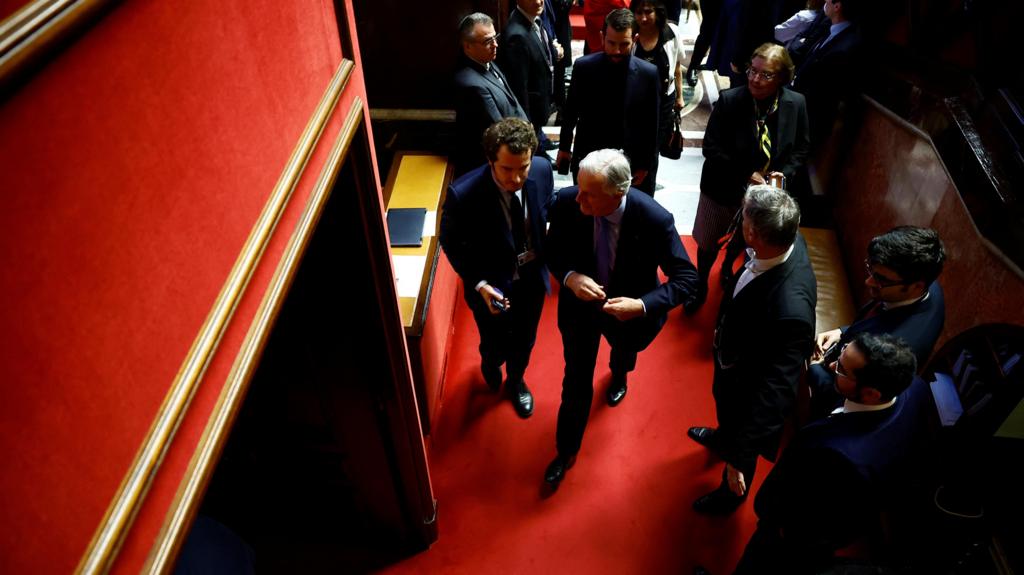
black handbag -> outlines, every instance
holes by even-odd
[[[660,154],[665,157],[671,159],[680,159],[684,144],[684,140],[680,126],[681,118],[679,110],[675,110],[673,114],[673,127],[666,139],[662,144]]]

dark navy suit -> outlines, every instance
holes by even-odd
[[[899,396],[895,405],[882,410],[836,414],[812,422],[798,432],[766,479],[755,499],[755,510],[759,519],[758,528],[748,544],[735,573],[816,573],[830,561],[835,551],[869,534],[877,527],[881,511],[897,501],[915,461],[913,456],[926,428],[923,408],[928,405],[928,386],[918,378]]]
[[[857,91],[862,77],[861,49],[862,41],[859,30],[855,24],[847,27],[826,43],[816,49],[812,46],[804,60],[797,68],[792,88],[806,97],[812,149],[817,151],[830,134],[838,112],[839,104]]]
[[[910,346],[916,356],[919,372],[928,360],[944,325],[944,297],[940,284],[936,281],[929,286],[928,297],[908,305],[881,311],[866,318],[878,302],[870,302],[859,311],[853,323],[842,328],[842,335],[837,345],[827,354],[822,362],[810,366],[806,380],[812,395],[811,411],[812,417],[827,414],[836,406],[840,399],[834,389],[836,374],[827,366],[838,358],[842,347],[860,333],[889,334],[899,337]]]
[[[507,362],[506,373],[510,381],[518,381],[525,371],[536,336],[536,331],[546,294],[550,289],[549,274],[545,264],[545,230],[547,219],[547,205],[553,194],[553,179],[550,162],[535,158],[522,191],[528,224],[526,232],[529,246],[537,256],[535,260],[522,266],[517,264],[517,252],[500,198],[503,193],[494,181],[489,165],[482,165],[449,185],[442,214],[440,242],[451,264],[463,281],[465,299],[473,313],[480,331],[480,354],[485,363],[497,365]],[[493,316],[474,287],[483,280],[509,297],[511,309],[505,313]]]
[[[550,113],[552,90],[552,72],[548,62],[553,63],[550,46],[544,46],[533,29],[533,24],[516,7],[512,11],[502,37],[502,45],[499,49],[498,56],[513,92],[524,109],[538,134],[543,126],[547,124]]]
[[[559,145],[561,151],[572,152],[571,170],[575,178],[580,160],[593,151],[605,148],[622,149],[629,160],[633,171],[655,169],[658,150],[658,125],[660,82],[656,66],[630,56],[625,63],[618,65],[610,61],[604,51],[578,58],[573,65],[572,78],[563,111]],[[649,178],[641,184],[643,190],[653,195],[653,178]]]
[[[646,316],[622,322],[601,310],[601,302],[585,302],[577,299],[571,290],[564,288],[559,291],[558,324],[562,336],[565,364],[561,405],[558,418],[557,443],[559,454],[566,456],[578,453],[588,419],[593,393],[593,378],[601,334],[605,336],[612,348],[611,369],[617,373],[625,373],[634,369],[637,354],[652,342],[665,322],[667,313],[694,291],[696,272],[681,244],[672,215],[647,195],[632,188],[628,193],[620,226],[614,266],[605,290],[607,298],[626,297],[642,299],[646,309]],[[551,208],[547,246],[548,264],[556,280],[563,281],[569,270],[597,278],[594,237],[595,231],[594,217],[584,215],[576,202],[578,186],[561,189]],[[660,282],[658,268],[667,276],[667,283]]]
[[[478,166],[486,161],[482,146],[482,137],[485,130],[494,123],[506,117],[515,117],[530,120],[518,101],[501,70],[492,62],[489,69],[464,56],[460,58],[460,67],[455,76],[456,145],[453,153],[456,175],[461,175]]]

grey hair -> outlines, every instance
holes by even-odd
[[[579,165],[579,171],[604,178],[604,188],[613,189],[619,194],[624,194],[628,192],[632,178],[629,162],[623,152],[613,149],[600,149],[592,152],[582,159]]]
[[[800,219],[800,210],[796,201],[783,190],[769,185],[751,185],[746,192],[743,204],[743,218],[751,223],[758,237],[768,244],[777,247],[789,247],[795,240],[799,229]]]
[[[480,12],[475,12],[464,17],[459,24],[459,32],[461,41],[465,42],[473,40],[473,31],[477,25],[493,25],[493,19],[489,16]]]

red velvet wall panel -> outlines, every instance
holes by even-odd
[[[332,2],[229,1],[196,3],[123,2],[0,105],[0,193],[5,207],[0,211],[0,291],[5,311],[0,316],[0,421],[4,431],[0,438],[0,522],[7,526],[0,548],[0,572],[67,572],[77,564],[130,465],[169,388],[285,164],[342,58]],[[359,71],[346,90],[305,173],[239,305],[120,556],[119,568],[137,571],[161,522],[263,292],[344,116],[357,97],[366,98]]]

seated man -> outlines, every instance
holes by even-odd
[[[942,242],[934,230],[912,226],[900,226],[870,240],[866,262],[868,276],[864,281],[872,300],[860,310],[852,324],[818,334],[811,366],[807,374],[807,381],[812,393],[812,415],[821,415],[822,410],[831,410],[827,393],[835,387],[836,375],[826,367],[838,358],[841,348],[861,332],[893,334],[907,342],[916,357],[918,365],[924,366],[944,325],[944,305],[943,292],[936,279],[942,271],[945,254]]]
[[[891,335],[860,333],[829,367],[837,374],[836,391],[844,400],[831,416],[813,422],[798,432],[766,479],[754,501],[759,523],[741,558],[736,573],[817,573],[831,562],[834,552],[869,534],[878,526],[879,514],[896,496],[909,468],[908,461],[923,427],[917,389],[920,383],[908,389],[914,377],[916,361],[908,345]]]

